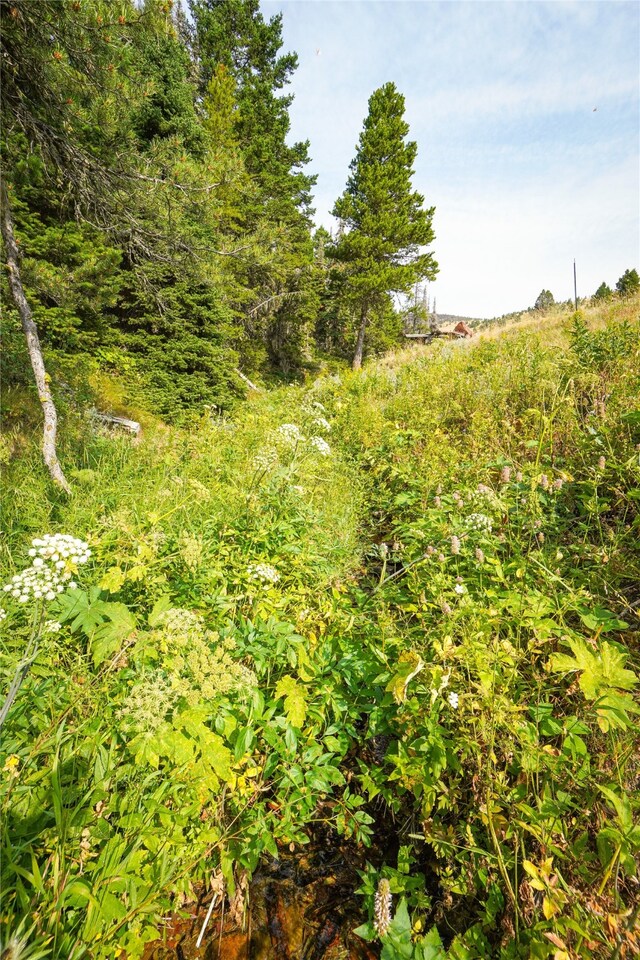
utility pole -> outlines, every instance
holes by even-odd
[[[577,312],[578,308],[577,297],[577,292],[576,269],[576,262],[574,257],[573,267],[574,279],[574,293],[575,311]]]

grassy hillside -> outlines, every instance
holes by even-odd
[[[259,861],[305,847],[311,824],[323,823],[363,857],[359,934],[346,938],[353,957],[360,936],[385,958],[606,958],[632,955],[637,946],[638,776],[637,691],[640,594],[640,361],[637,299],[576,317],[558,314],[512,330],[489,331],[474,341],[406,350],[363,369],[252,397],[232,419],[208,419],[188,433],[149,423],[140,442],[102,432],[69,410],[62,456],[75,491],[69,500],[50,487],[24,421],[16,417],[5,450],[1,583],[8,583],[36,560],[55,567],[63,589],[50,601],[20,582],[5,593],[0,661],[6,690],[22,656],[33,662],[2,729],[3,943],[15,932],[34,957],[136,957],[158,933],[163,915],[188,909],[203,885],[222,883],[236,908]],[[92,556],[48,556],[44,535],[67,534],[88,543]]]

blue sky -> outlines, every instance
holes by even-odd
[[[371,92],[391,80],[406,97],[406,118],[418,149],[414,185],[436,209],[434,252],[441,271],[430,289],[440,312],[477,316],[493,316],[532,305],[541,289],[548,287],[559,301],[573,295],[573,258],[577,261],[578,295],[591,295],[604,279],[612,287],[626,268],[640,268],[640,5],[635,2],[564,2],[457,0],[260,0],[265,17],[282,11],[284,49],[297,51],[299,62],[290,90],[296,96],[291,109],[292,139],[310,139],[311,171],[319,176],[315,194],[316,222],[332,227],[331,207],[344,188]]]

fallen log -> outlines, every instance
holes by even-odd
[[[120,429],[137,437],[141,431],[141,427],[140,423],[121,417],[96,411],[92,414],[93,419],[115,429]]]

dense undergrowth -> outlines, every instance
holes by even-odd
[[[319,820],[367,848],[381,810],[394,828],[395,862],[371,864],[362,880],[362,936],[381,941],[384,958],[632,957],[638,948],[638,704],[640,428],[637,302],[626,302],[589,319],[568,316],[552,332],[523,331],[477,343],[423,349],[410,357],[256,397],[231,419],[207,420],[189,433],[150,425],[140,444],[69,421],[64,459],[75,491],[68,500],[47,485],[35,443],[11,441],[19,453],[4,468],[3,584],[30,563],[31,539],[60,532],[87,540],[93,555],[56,600],[31,603],[5,592],[1,658],[5,689],[30,641],[38,652],[4,726],[1,756],[3,943],[13,934],[28,942],[27,955],[63,958],[137,956],[161,928],[161,917],[188,904],[197,890],[221,875],[236,905],[259,859],[306,843],[308,825]],[[393,899],[390,927],[384,917],[385,895],[385,879]]]

